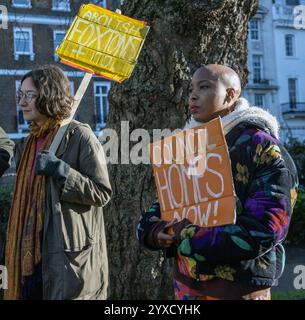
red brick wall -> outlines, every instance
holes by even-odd
[[[53,29],[62,29],[66,30],[70,26],[59,26],[31,24],[24,24],[9,23],[9,30],[0,30],[0,69],[11,70],[30,70],[44,64],[56,64],[66,71],[80,71],[66,66],[54,61]],[[15,80],[20,80],[22,76],[11,75],[7,76],[0,75],[0,125],[9,133],[17,132],[15,92]],[[51,10],[51,0],[32,0],[32,9],[11,7],[12,0],[5,0],[0,2],[8,7],[8,13],[21,13],[34,15],[35,14],[50,16],[65,16],[70,17],[71,22],[78,11],[80,6],[88,1],[75,0],[71,1],[71,12],[59,12]],[[34,61],[31,61],[29,56],[20,56],[19,60],[15,60],[14,55],[13,30],[14,26],[27,27],[32,27],[33,37],[33,48],[35,55]],[[94,130],[95,128],[93,85],[93,80],[89,86],[77,113],[77,120],[88,123]],[[115,9],[119,6],[120,0],[107,0],[107,4],[109,8]],[[80,83],[81,78],[70,78],[74,83],[75,93]],[[101,78],[94,78],[98,81],[104,80]]]

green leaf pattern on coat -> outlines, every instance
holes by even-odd
[[[242,165],[238,162],[236,166],[237,172],[237,174],[235,176],[235,180],[244,183],[242,184],[247,184],[249,180],[249,171],[246,165]]]
[[[194,257],[197,261],[202,262],[206,261],[206,258],[201,255],[200,255],[196,253],[195,252]]]
[[[250,251],[251,249],[251,247],[247,242],[240,238],[236,236],[231,236],[232,241],[236,244],[241,248],[245,250]]]
[[[264,149],[262,145],[263,144],[258,144],[256,148],[256,150],[255,154],[253,158],[253,162],[260,165],[266,164],[268,165],[278,158],[282,157],[281,156],[281,153],[280,148],[276,145],[273,144],[268,147],[269,148]]]
[[[178,250],[182,255],[189,256],[191,253],[191,248],[189,239],[184,239],[180,244]]]
[[[196,227],[194,226],[188,226],[182,230],[181,235],[180,234],[181,240],[182,240],[190,238],[192,238],[196,231]]]
[[[234,281],[234,274],[237,272],[233,268],[227,265],[223,265],[225,266],[219,266],[215,268],[215,275],[220,278],[225,280]]]

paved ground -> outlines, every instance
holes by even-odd
[[[295,279],[298,275],[300,273],[296,274],[294,272],[295,267],[299,265],[305,266],[305,247],[303,246],[304,247],[289,246],[285,245],[286,255],[286,266],[283,274],[279,281],[279,286],[272,289],[274,291],[289,291],[296,290],[293,284]]]

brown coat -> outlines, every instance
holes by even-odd
[[[43,294],[43,299],[54,299],[58,300],[75,299],[106,299],[108,286],[108,264],[105,231],[102,207],[106,205],[110,199],[112,192],[103,150],[101,145],[88,125],[72,121],[63,140],[55,155],[70,165],[69,175],[62,190],[58,187],[57,182],[51,178],[47,180],[47,199],[44,226],[42,254]],[[15,157],[18,165],[21,150],[17,148]]]

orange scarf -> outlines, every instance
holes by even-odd
[[[49,118],[41,128],[34,124],[30,128],[30,134],[27,139],[25,148],[21,158],[17,173],[12,204],[9,217],[7,233],[5,257],[5,261],[8,272],[8,288],[4,293],[5,300],[13,300],[21,298],[21,289],[23,277],[34,274],[35,267],[41,260],[41,249],[40,236],[42,232],[45,207],[45,185],[46,177],[35,175],[31,184],[31,173],[36,157],[36,146],[38,138],[46,138],[41,149],[48,149],[52,141],[60,126],[60,121]]]

